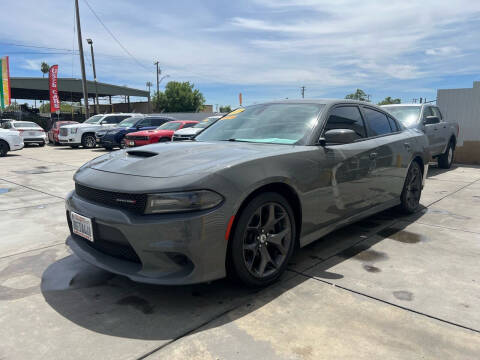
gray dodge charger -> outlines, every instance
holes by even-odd
[[[83,165],[74,176],[75,188],[66,199],[67,219],[71,233],[67,241],[73,252],[86,261],[110,272],[126,276],[135,281],[158,284],[187,284],[211,281],[230,275],[251,286],[265,286],[275,281],[284,271],[295,248],[304,246],[336,229],[393,206],[406,213],[416,212],[427,171],[428,151],[426,138],[421,132],[404,128],[395,118],[380,108],[369,103],[341,100],[304,100],[300,101],[276,101],[237,109],[204,131],[192,141],[155,144],[111,153],[97,158]]]

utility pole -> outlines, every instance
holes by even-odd
[[[157,95],[159,92],[159,85],[160,81],[159,80],[159,76],[161,73],[161,69],[159,69],[159,62],[157,61],[153,63],[155,64],[153,65],[156,65],[156,74],[157,84],[156,82],[157,88]]]
[[[301,92],[302,98],[304,98],[305,90],[305,86],[302,86],[301,88]]]
[[[151,91],[151,89],[152,83],[149,81],[146,83],[146,85],[148,89],[149,95]]]
[[[97,81],[95,64],[93,46],[93,40],[91,39],[87,39],[87,43],[90,44],[91,48],[91,54],[93,71],[95,88],[96,102],[96,113],[99,114],[99,103],[98,96]]]
[[[84,57],[82,39],[81,33],[80,18],[78,0],[75,0],[76,18],[77,31],[78,39],[78,45],[79,49],[80,61],[82,76],[82,83],[84,100],[85,112],[85,116],[87,120],[89,117],[88,93],[86,78],[85,69]]]

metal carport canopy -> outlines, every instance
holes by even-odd
[[[11,99],[17,99],[40,100],[49,100],[49,93],[48,78],[24,77],[11,77]],[[77,102],[83,98],[82,79],[68,78],[58,78],[58,90],[61,101],[68,101]],[[124,96],[149,97],[149,92],[144,90],[135,89],[123,86],[119,86],[105,83],[97,82],[98,97],[113,96]],[[95,83],[92,81],[87,81],[88,97],[95,98]]]

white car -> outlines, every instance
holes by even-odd
[[[183,128],[174,132],[172,139],[172,141],[177,141],[190,140],[194,138],[198,134],[206,128],[214,123],[224,115],[219,116],[211,116],[201,121],[197,124],[192,127]]]
[[[9,130],[0,128],[0,157],[6,156],[8,151],[14,151],[23,149],[24,143],[19,131],[13,130]]]
[[[14,132],[19,132],[19,134],[22,138],[24,144],[37,144],[40,146],[44,146],[46,143],[47,136],[43,128],[37,124],[33,122],[27,121],[20,121],[12,120],[7,122],[2,125],[3,128]]]
[[[60,128],[59,136],[58,137],[60,144],[64,145],[68,145],[75,148],[81,145],[85,148],[92,148],[96,147],[96,141],[95,132],[96,132],[102,129],[107,129],[111,127],[114,127],[126,118],[144,115],[137,113],[115,113],[113,114],[104,114],[94,115],[81,124],[67,125]]]

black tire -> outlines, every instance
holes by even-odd
[[[248,286],[255,287],[262,287],[267,286],[278,280],[286,268],[295,248],[296,234],[296,228],[295,219],[290,205],[284,197],[276,193],[265,192],[252,199],[239,215],[230,239],[231,243],[227,268],[230,277],[236,278]]]
[[[441,168],[445,169],[449,169],[453,163],[454,157],[455,146],[453,141],[450,141],[445,153],[441,155],[437,158],[438,167]]]
[[[45,142],[40,142],[42,143],[38,143],[39,147],[44,147],[45,146]]]
[[[52,144],[54,144],[54,146],[59,146],[60,144],[61,143],[56,141]]]
[[[80,146],[78,145],[71,145],[69,146],[73,149],[76,149]]]
[[[165,142],[172,141],[168,138],[160,138],[158,142],[160,143]]]
[[[419,164],[415,161],[413,161],[410,166],[408,170],[403,189],[401,196],[401,203],[400,207],[401,212],[407,214],[411,214],[415,213],[418,209],[420,205],[420,200],[422,188],[422,173]]]
[[[89,149],[95,148],[96,146],[96,139],[94,135],[92,134],[87,133],[82,136],[82,140],[81,142],[83,147]]]
[[[0,140],[0,157],[5,157],[10,149],[8,143],[3,140]]]
[[[113,147],[105,147],[104,146],[105,150],[109,151],[113,150]]]

